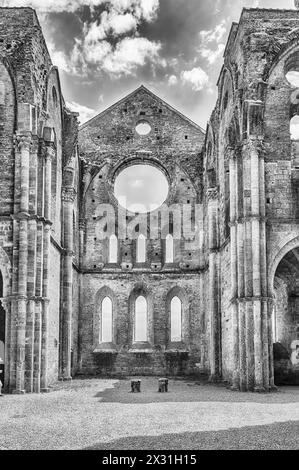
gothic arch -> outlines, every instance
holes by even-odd
[[[190,331],[189,314],[190,308],[190,304],[188,296],[185,290],[179,286],[175,286],[167,293],[165,302],[167,326],[166,329],[167,334],[166,343],[168,347],[171,345],[171,302],[174,297],[178,297],[182,304],[182,338],[181,342],[185,344],[189,344]]]
[[[268,274],[268,287],[270,296],[274,297],[275,296],[274,287],[274,282],[275,274],[279,264],[287,253],[291,251],[291,250],[299,247],[299,236],[297,236],[289,241],[284,245],[283,245],[273,258],[269,265]]]
[[[102,301],[107,297],[111,298],[112,304],[112,331],[113,343],[116,344],[117,342],[117,317],[118,307],[117,298],[114,292],[108,286],[104,286],[96,293],[95,300],[95,306],[93,318],[93,334],[94,350],[98,347],[99,343],[99,339],[101,316],[101,311]]]
[[[223,108],[225,99],[226,91],[229,95],[229,87],[231,88],[231,99],[233,99],[235,95],[235,90],[233,76],[233,72],[227,67],[225,67],[222,72],[222,75],[220,85],[219,101],[220,105],[220,114],[223,114]]]
[[[130,294],[129,299],[128,305],[129,309],[129,344],[132,345],[134,344],[134,338],[135,316],[135,303],[137,298],[141,296],[146,298],[147,304],[147,333],[148,343],[153,346],[154,342],[154,303],[153,294],[151,290],[143,283],[138,283],[133,289]]]

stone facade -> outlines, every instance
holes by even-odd
[[[244,9],[239,22],[232,25],[218,83],[218,100],[205,131],[143,86],[85,124],[78,129],[77,116],[66,108],[61,92],[58,72],[51,62],[35,12],[29,8],[2,8],[0,18],[0,154],[3,163],[0,175],[0,354],[4,355],[5,389],[13,393],[48,391],[51,384],[58,379],[69,380],[75,375],[181,375],[206,373],[212,381],[224,380],[237,390],[269,391],[280,383],[299,383],[299,282],[298,141],[290,138],[290,121],[298,112],[298,88],[287,80],[286,73],[299,71],[299,11]],[[123,169],[146,163],[160,169],[168,181],[169,191],[163,208],[176,208],[181,215],[190,208],[193,222],[182,237],[174,235],[176,229],[174,220],[165,228],[160,219],[161,211],[155,208],[144,222],[118,203],[114,193],[114,182]],[[141,297],[146,300],[146,339],[136,341],[137,301]],[[103,213],[103,205],[114,210],[117,257],[112,263],[109,257],[110,218]],[[172,339],[172,299],[180,299],[181,338]],[[104,300],[109,298],[111,327],[109,341],[103,340]],[[140,234],[146,238],[146,257],[141,263],[137,258],[137,245]],[[167,260],[166,234],[173,236],[174,260]],[[142,136],[135,130],[139,122],[150,126],[150,133]],[[150,238],[152,222],[158,223],[157,238]],[[122,235],[127,225],[135,236]],[[98,234],[107,231],[105,238]]]

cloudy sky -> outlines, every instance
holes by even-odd
[[[41,23],[54,64],[59,67],[64,96],[70,108],[80,113],[82,123],[143,84],[204,128],[216,100],[216,83],[221,68],[223,52],[232,21],[238,21],[242,7],[281,8],[293,8],[294,0],[215,0],[210,2],[205,0],[0,0],[0,6],[30,6],[36,9]]]

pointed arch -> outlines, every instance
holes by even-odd
[[[135,302],[134,329],[134,342],[144,342],[148,341],[148,310],[147,301],[144,296],[141,295],[136,298]]]
[[[177,296],[175,296],[171,299],[170,310],[170,336],[171,342],[180,342],[182,339],[182,303],[181,299]]]
[[[153,309],[153,294],[144,283],[140,283],[135,286],[130,295],[129,300],[129,317],[130,321],[129,330],[129,342],[133,345],[143,343],[147,343],[148,347],[154,343],[154,332]]]
[[[169,233],[166,237],[165,242],[165,263],[173,263],[174,261],[174,245],[173,236],[170,234]]]
[[[116,264],[118,261],[118,240],[115,234],[112,234],[109,239],[109,263],[114,264]]]
[[[94,349],[96,350],[103,345],[115,345],[117,336],[116,326],[117,318],[117,299],[114,292],[107,286],[103,286],[97,293],[95,299],[95,305],[93,323]]]
[[[107,296],[102,299],[101,306],[100,330],[100,334],[99,341],[101,343],[111,343],[113,340],[113,312],[112,301],[110,297]]]
[[[137,239],[136,255],[136,259],[137,263],[145,263],[146,261],[146,237],[142,234],[140,234]]]
[[[167,294],[166,299],[166,312],[168,325],[167,330],[168,331],[166,341],[168,347],[175,343],[179,343],[187,345],[189,344],[190,332],[189,312],[190,306],[190,302],[186,293],[185,290],[178,286],[174,286]]]

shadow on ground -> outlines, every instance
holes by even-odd
[[[114,384],[114,388],[104,390],[94,395],[100,398],[101,402],[108,403],[141,404],[167,402],[205,402],[209,401],[218,402],[243,402],[245,401],[259,403],[284,403],[299,402],[299,386],[294,386],[280,387],[278,392],[260,394],[248,392],[233,392],[224,383],[215,384],[211,384],[204,380],[194,380],[187,378],[178,378],[169,380],[169,393],[158,393],[158,378],[152,377],[141,377],[141,393],[132,393],[130,386],[130,379],[121,380]]]
[[[137,436],[115,440],[107,443],[100,443],[96,445],[82,450],[167,450],[299,450],[299,421],[295,422],[285,422],[262,426],[245,427],[240,429],[236,428],[223,431],[174,434],[166,434],[158,436]]]

